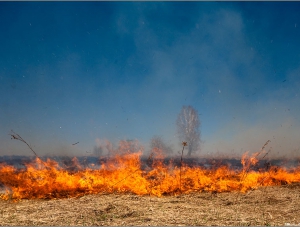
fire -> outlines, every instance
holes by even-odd
[[[3,164],[0,167],[0,181],[7,189],[5,194],[0,195],[1,198],[5,200],[11,199],[15,200],[24,199],[46,199],[76,197],[82,196],[87,194],[108,193],[133,193],[139,195],[152,195],[156,196],[171,195],[178,195],[181,193],[185,193],[206,191],[215,192],[225,192],[238,191],[243,192],[263,186],[269,186],[287,184],[295,182],[300,182],[300,167],[289,170],[278,167],[273,167],[263,168],[255,171],[250,168],[258,162],[257,157],[257,153],[249,157],[245,154],[241,161],[243,168],[239,170],[232,169],[227,166],[222,166],[215,168],[207,168],[199,166],[192,167],[182,163],[181,167],[175,164],[171,161],[167,164],[163,163],[163,157],[159,151],[154,150],[150,157],[152,162],[148,164],[152,167],[145,170],[141,167],[143,163],[141,161],[141,152],[135,153],[125,153],[117,154],[106,162],[101,164],[98,169],[93,166],[85,167],[81,166],[75,157],[72,161],[72,168],[65,168],[56,161],[49,159],[43,161],[37,157],[33,163],[27,164],[25,169],[18,169],[11,165]]]

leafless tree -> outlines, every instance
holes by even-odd
[[[183,106],[180,113],[179,114],[177,120],[177,127],[179,138],[181,141],[185,141],[187,142],[188,150],[188,156],[192,156],[190,155],[199,149],[200,145],[200,132],[199,128],[201,123],[198,114],[197,110],[196,110],[191,106]]]
[[[166,144],[161,137],[157,136],[154,136],[151,140],[150,147],[152,151],[155,147],[156,148],[160,149],[163,153],[165,155],[169,155],[173,153],[171,152],[173,152],[171,147],[167,145]]]
[[[113,149],[113,145],[109,140],[105,139],[101,139],[97,138],[96,141],[96,146],[94,146],[93,153],[94,156],[99,157],[105,155],[113,155],[115,153]]]
[[[141,151],[143,151],[143,148],[138,141],[139,140],[120,140],[119,142],[118,151],[117,151],[119,154],[134,153]]]
[[[94,146],[93,153],[94,156],[99,157],[102,155],[103,155],[103,148],[100,146]]]

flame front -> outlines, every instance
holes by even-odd
[[[63,168],[56,162],[50,159],[44,162],[37,157],[32,164],[27,164],[25,169],[19,170],[12,166],[2,164],[0,167],[0,181],[7,189],[5,194],[0,195],[2,199],[26,199],[43,198],[50,199],[55,198],[78,197],[86,194],[109,193],[117,192],[122,193],[130,192],[139,195],[153,195],[157,196],[168,195],[177,195],[181,193],[198,192],[204,191],[219,192],[241,191],[242,192],[262,186],[268,186],[285,184],[289,184],[295,182],[300,182],[300,168],[298,167],[288,171],[284,168],[274,167],[258,171],[251,171],[249,167],[257,162],[255,155],[247,159],[245,155],[242,159],[243,168],[239,170],[230,169],[227,165],[212,169],[207,169],[203,167],[193,167],[183,164],[181,168],[175,165],[171,162],[167,165],[163,164],[163,157],[154,160],[150,170],[142,170],[140,158],[141,152],[137,153],[127,153],[115,156],[97,169],[91,168],[82,168],[74,158],[73,163],[76,167],[76,171],[70,171]]]

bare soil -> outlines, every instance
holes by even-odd
[[[145,226],[200,225],[204,226],[211,225],[251,226],[264,225],[288,225],[286,224],[297,225],[300,223],[300,183],[290,185],[270,187],[264,187],[244,193],[233,192],[229,193],[216,193],[200,192],[178,196],[170,196],[160,197],[140,196],[129,194],[111,194],[87,195],[80,198],[75,198],[51,200],[24,200],[16,202],[0,200],[0,225],[44,225],[51,226],[86,225],[90,226],[94,225],[119,226],[124,225]]]

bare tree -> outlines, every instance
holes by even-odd
[[[119,141],[118,152],[119,154],[134,153],[141,151],[143,151],[143,147],[139,144],[138,140],[121,140]]]
[[[103,154],[103,148],[100,146],[94,146],[93,153],[94,156],[99,157]]]
[[[113,145],[109,140],[105,139],[101,139],[97,138],[96,141],[96,146],[94,146],[93,153],[94,156],[99,157],[105,155],[114,155],[115,151],[114,153]]]
[[[200,143],[200,132],[199,128],[201,123],[199,119],[197,110],[196,110],[191,106],[183,106],[180,113],[179,114],[177,120],[177,127],[179,138],[180,140],[185,141],[187,142],[188,148],[188,156],[191,156],[191,154],[199,149]]]
[[[172,153],[173,152],[171,147],[165,144],[165,143],[162,138],[158,136],[154,136],[151,140],[150,146],[152,151],[155,147],[156,148],[160,149],[163,153],[163,154],[167,155],[171,155]]]

